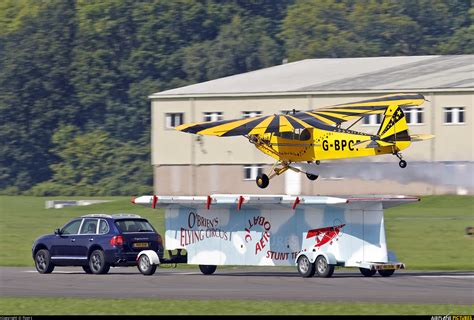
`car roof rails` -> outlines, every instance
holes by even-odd
[[[118,214],[114,214],[113,213],[112,218],[143,218],[139,215],[126,213],[120,213]]]
[[[99,217],[104,218],[112,218],[112,216],[107,214],[90,214],[81,216],[83,218],[101,218]]]

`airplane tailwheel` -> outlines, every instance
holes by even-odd
[[[407,162],[404,160],[400,160],[399,165],[401,168],[405,168],[407,166]]]
[[[269,178],[266,174],[262,174],[262,175],[257,176],[256,181],[257,186],[263,189],[267,187],[269,184]]]
[[[312,174],[306,173],[307,178],[312,181],[316,180],[319,176],[318,175],[314,175]]]

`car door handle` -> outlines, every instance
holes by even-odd
[[[89,241],[93,241],[95,239],[91,238],[90,237]]]
[[[75,242],[77,240],[73,238],[72,240],[71,238],[71,242]]]

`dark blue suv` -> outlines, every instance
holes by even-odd
[[[81,266],[86,273],[101,274],[107,273],[111,267],[120,266],[137,266],[137,254],[143,250],[152,250],[156,251],[161,260],[163,256],[163,246],[161,237],[147,220],[137,215],[127,214],[106,215],[102,214],[93,214],[74,219],[67,224],[61,229],[56,229],[54,234],[46,235],[39,238],[33,244],[32,252],[37,271],[41,273],[51,273],[55,266]]]

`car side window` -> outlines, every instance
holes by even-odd
[[[65,235],[72,234],[78,234],[79,228],[82,220],[76,220],[69,223],[65,226],[63,228],[61,232],[61,234]]]
[[[97,219],[85,219],[83,224],[81,228],[80,234],[96,234],[97,228]]]
[[[109,226],[107,222],[107,221],[101,219],[99,225],[99,234],[107,234],[109,231]]]

